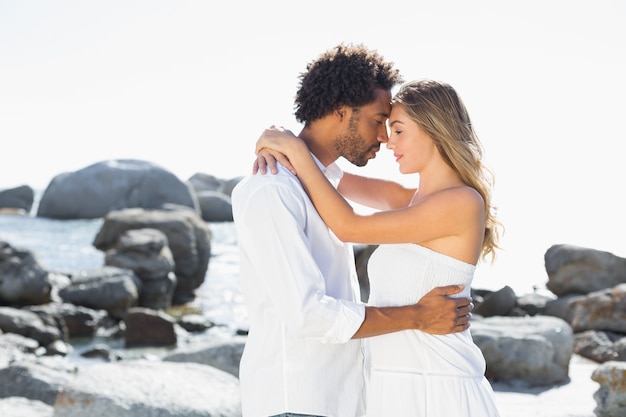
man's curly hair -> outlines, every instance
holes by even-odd
[[[295,98],[295,117],[300,122],[309,123],[325,116],[343,105],[357,108],[375,101],[375,89],[391,90],[396,84],[403,82],[399,70],[395,69],[393,62],[385,61],[377,51],[368,49],[362,45],[347,45],[343,43],[321,54],[318,58],[307,65],[306,71],[300,74],[300,85]]]

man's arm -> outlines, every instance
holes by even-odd
[[[446,334],[459,332],[468,329],[473,305],[470,299],[465,297],[459,298],[452,298],[448,296],[464,290],[462,285],[451,286],[435,288],[421,298],[417,304],[397,307],[366,307],[365,318],[359,330],[353,335],[352,339],[370,337],[398,331],[413,329],[432,334]]]

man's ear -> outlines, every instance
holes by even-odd
[[[335,117],[337,117],[339,121],[339,122],[343,122],[348,115],[348,111],[349,109],[345,106],[341,106],[334,110]]]

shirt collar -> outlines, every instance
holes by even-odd
[[[334,162],[325,167],[314,154],[311,153],[312,156],[319,168],[324,174],[329,181],[336,187],[337,187],[343,175],[343,170]]]

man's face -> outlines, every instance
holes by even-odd
[[[376,91],[376,100],[369,104],[353,110],[348,121],[346,129],[338,135],[333,144],[337,153],[356,166],[365,166],[369,160],[375,158],[376,154],[380,148],[380,144],[388,141],[386,122],[389,116],[391,109],[390,101],[391,99],[391,92],[380,89]]]

